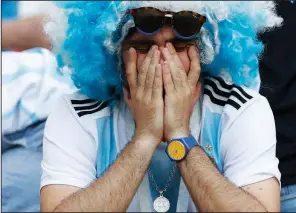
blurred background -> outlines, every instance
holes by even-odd
[[[2,27],[1,44],[2,50],[1,65],[2,117],[2,138],[1,142],[2,166],[1,196],[2,200],[2,212],[40,212],[40,203],[39,192],[41,172],[42,147],[43,133],[45,122],[51,110],[63,95],[71,93],[75,89],[71,83],[69,75],[67,75],[58,68],[55,55],[50,50],[50,40],[43,34],[42,27],[47,7],[50,2],[46,1],[1,1],[1,17]]]

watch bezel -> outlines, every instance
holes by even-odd
[[[175,140],[170,141],[168,145],[166,150],[168,155],[171,159],[172,160],[176,161],[180,161],[184,159],[186,156],[187,152],[187,148],[183,142],[182,144],[182,141],[177,139],[173,139]],[[183,157],[181,159],[177,159],[172,156],[171,155],[169,152],[169,145],[170,147],[173,143],[177,143],[181,144],[185,151]]]

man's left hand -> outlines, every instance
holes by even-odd
[[[184,137],[190,135],[189,124],[190,118],[195,104],[199,97],[200,93],[200,84],[198,81],[200,74],[201,69],[200,67],[199,54],[196,47],[194,46],[189,47],[188,52],[189,57],[191,62],[190,67],[188,74],[186,73],[178,55],[175,49],[171,43],[167,43],[166,47],[162,51],[165,61],[162,65],[163,75],[163,79],[165,92],[164,127],[164,136],[167,141],[176,138]]]

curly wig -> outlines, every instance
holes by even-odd
[[[230,83],[257,89],[260,82],[258,67],[258,61],[264,46],[257,38],[257,33],[282,25],[282,19],[275,14],[275,4],[271,1],[221,1],[217,2],[211,1],[77,1],[79,2],[69,1],[67,2],[58,2],[48,8],[50,19],[44,27],[45,32],[50,37],[59,62],[60,66],[66,65],[71,68],[71,75],[74,83],[81,92],[91,98],[106,100],[115,94],[121,94],[122,83],[120,75],[120,53],[121,43],[131,27],[135,27],[132,19],[123,20],[126,9],[148,6],[163,10],[176,11],[186,10],[193,11],[206,16],[207,20],[203,26],[198,37],[201,53],[202,72],[207,72],[211,75],[221,77]]]

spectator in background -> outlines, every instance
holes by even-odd
[[[4,21],[2,24],[2,48],[8,50],[6,49],[13,50],[24,50],[33,48],[38,47],[42,47],[50,50],[50,42],[46,35],[44,34],[43,29],[43,25],[46,19],[45,16],[34,16],[32,17],[27,17],[23,19]]]
[[[57,71],[57,67],[55,56],[48,50],[50,47],[50,42],[44,34],[42,28],[44,16],[40,15],[18,19],[17,9],[18,5],[16,1],[4,1],[2,4],[2,17],[5,21],[2,24],[2,50],[6,49],[2,54],[2,148],[1,152],[2,156],[2,212],[36,212],[40,211],[40,203],[39,192],[41,172],[42,147],[43,131],[46,119],[52,108],[58,100],[60,96],[72,92],[73,87],[69,82],[67,76]],[[21,52],[17,52],[13,50],[28,50]]]
[[[261,90],[261,94],[267,97],[273,111],[275,119],[277,135],[277,156],[279,159],[279,168],[282,175],[281,206],[281,211],[286,212],[296,212],[296,2],[291,1],[279,1],[277,9],[279,15],[284,18],[284,26],[273,31],[265,33],[260,37],[267,47],[260,64],[260,68],[262,81]]]
[[[20,52],[8,51],[2,52],[2,151],[2,212],[35,212],[40,211],[40,204],[39,191],[41,174],[42,144],[44,126],[48,115],[61,96],[68,93],[73,92],[73,88],[69,82],[67,76],[57,72],[57,66],[54,55],[48,50],[39,48],[32,51],[31,50]]]

